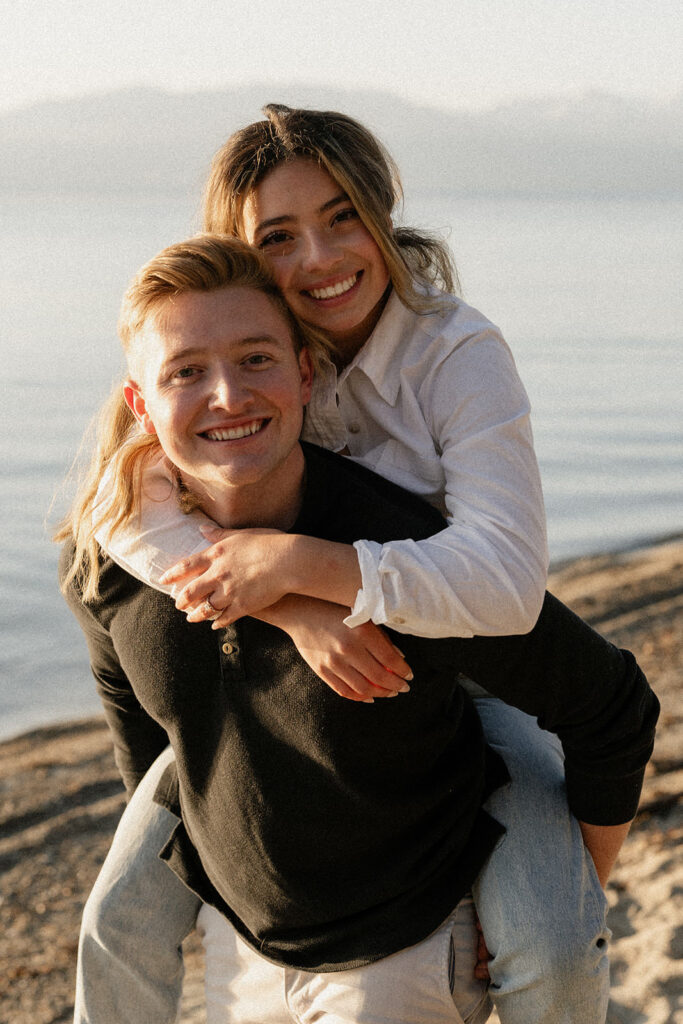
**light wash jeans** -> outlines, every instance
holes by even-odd
[[[491,994],[503,1024],[605,1024],[609,991],[606,916],[606,901],[577,824],[567,810],[560,745],[531,718],[476,689],[475,702],[489,743],[504,757],[513,781],[493,794],[486,807],[508,830],[486,863],[472,890],[490,952]],[[177,820],[151,800],[159,779],[172,754],[166,750],[150,770],[125,811],[109,853],[85,908],[79,947],[75,1024],[173,1024],[177,1019],[183,972],[180,945],[192,928],[201,904],[157,856]]]

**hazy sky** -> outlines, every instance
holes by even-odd
[[[182,91],[228,87],[257,82],[304,82],[348,88],[380,88],[414,101],[443,107],[480,108],[511,98],[597,89],[665,99],[682,88],[683,17],[679,0],[142,0],[4,0],[0,49],[0,111],[46,98],[71,96],[133,85],[149,85]]]

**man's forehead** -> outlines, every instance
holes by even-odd
[[[227,286],[221,289],[189,292],[167,298],[157,309],[144,326],[144,331],[158,335],[167,346],[201,346],[219,341],[236,345],[245,345],[255,340],[267,338],[278,344],[293,345],[291,325],[288,318],[275,300],[257,289],[237,286]]]

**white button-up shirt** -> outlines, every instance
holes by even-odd
[[[431,637],[512,634],[530,631],[539,613],[546,582],[548,561],[543,500],[529,417],[529,402],[509,350],[497,328],[467,304],[445,296],[443,313],[418,314],[407,309],[393,292],[371,338],[338,377],[333,364],[325,363],[317,375],[302,437],[331,449],[348,451],[352,458],[436,505],[447,517],[448,527],[428,541],[356,542],[363,582],[347,625],[357,625],[370,619],[402,632]]]

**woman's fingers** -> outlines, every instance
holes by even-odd
[[[372,703],[376,697],[392,697],[397,695],[395,691],[390,691],[376,687],[361,675],[347,668],[343,677],[334,672],[326,666],[319,666],[317,674],[330,688],[340,696],[356,702]]]
[[[222,626],[229,625],[227,609],[220,608],[211,594],[198,604],[190,608],[186,614],[187,621],[194,623],[211,620],[216,624],[219,619],[223,619]]]
[[[160,578],[159,582],[163,585],[171,585],[189,577],[194,577],[206,571],[211,565],[211,559],[206,557],[206,552],[202,551],[194,555],[182,559],[163,574]]]
[[[403,654],[389,639],[384,630],[372,623],[366,623],[350,631],[351,634],[362,638],[366,651],[381,666],[386,670],[405,680],[410,681],[413,677],[412,671]],[[370,677],[374,678],[371,672]]]
[[[355,690],[365,696],[381,696],[408,692],[410,688],[409,684],[401,677],[390,671],[366,652],[360,656],[354,665],[347,664],[340,667],[334,666],[338,674]]]
[[[192,611],[201,607],[203,601],[215,594],[217,608],[226,606],[227,602],[226,595],[219,592],[215,581],[210,580],[204,574],[199,578],[183,588],[177,595],[175,601],[177,608],[182,611]]]
[[[346,643],[329,650],[299,650],[318,675],[326,681],[331,678],[341,681],[345,687],[364,699],[392,696],[406,692],[410,689],[406,680],[381,664],[364,645],[361,637],[354,635],[356,631],[352,630]]]

